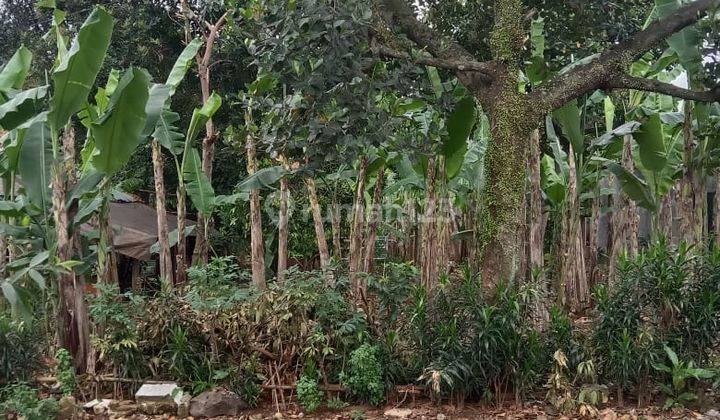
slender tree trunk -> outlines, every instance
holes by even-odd
[[[682,239],[690,245],[696,245],[701,239],[701,232],[698,232],[701,223],[698,219],[698,207],[700,203],[697,203],[698,193],[697,188],[698,184],[696,179],[697,175],[692,159],[694,148],[692,127],[693,121],[693,106],[691,101],[685,101],[684,105],[685,123],[683,128],[684,144],[684,168],[683,177],[680,183],[680,234]]]
[[[362,237],[363,233],[365,201],[364,197],[365,191],[366,176],[368,161],[366,156],[361,156],[360,161],[356,191],[354,202],[353,215],[350,235],[349,258],[349,275],[354,295],[356,300],[360,300],[364,294],[364,286],[358,275],[361,268],[362,256]]]
[[[332,224],[333,246],[333,252],[334,256],[338,261],[342,259],[342,244],[341,221],[341,211],[340,206],[338,202],[336,194],[333,194],[331,212],[332,210]]]
[[[83,320],[87,318],[87,311],[84,299],[84,291],[78,287],[77,281],[74,271],[63,271],[58,276],[57,333],[60,346],[68,350],[73,358],[74,366],[79,373],[85,372],[87,365],[87,353],[89,346],[89,338],[83,325]],[[53,214],[56,232],[56,255],[59,262],[70,261],[73,257],[73,242],[70,233],[70,219],[66,208],[67,200],[68,183],[71,171],[74,167],[74,156],[75,134],[72,128],[68,126],[63,135],[62,142],[64,153],[63,158],[55,163],[52,178],[52,192]]]
[[[592,200],[591,214],[587,221],[588,238],[586,247],[587,271],[589,275],[589,283],[591,287],[599,282],[600,278],[600,271],[598,266],[599,232],[599,223],[601,216],[601,212],[599,198],[595,196]]]
[[[173,271],[169,241],[169,232],[166,209],[166,199],[164,177],[164,161],[161,148],[159,143],[156,139],[152,139],[152,156],[154,175],[155,197],[156,197],[155,204],[157,215],[157,231],[159,247],[159,255],[160,277],[170,284],[173,284]]]
[[[630,257],[636,255],[638,247],[637,236],[638,217],[635,203],[622,193],[619,184],[620,180],[617,180],[616,193],[614,201],[614,208],[612,220],[612,231],[613,229],[610,263],[609,278],[611,282],[614,282],[616,274],[617,262],[621,252],[626,251]],[[622,161],[623,167],[630,172],[634,173],[634,163],[632,155],[632,135],[629,134],[624,136],[623,144]]]
[[[377,233],[378,225],[382,216],[382,203],[384,183],[385,173],[385,168],[383,165],[379,170],[377,175],[371,212],[368,222],[366,248],[364,254],[364,259],[363,272],[370,273],[373,269],[376,246]]]
[[[305,182],[307,186],[313,219],[320,260],[321,269],[325,269],[330,261],[330,256],[327,244],[320,205],[317,195],[315,180],[312,178],[306,178]]]
[[[264,246],[262,230],[262,225],[260,195],[259,190],[253,189],[250,194],[251,232],[251,260],[253,284],[260,289],[266,289],[264,253]],[[248,176],[252,176],[257,170],[256,150],[254,140],[250,133],[246,138],[247,162],[247,170]]]
[[[568,157],[569,171],[569,178],[564,207],[564,216],[562,222],[560,265],[561,269],[560,276],[561,286],[564,287],[566,301],[565,305],[570,309],[576,311],[585,308],[589,293],[585,268],[584,245],[582,234],[580,212],[580,203],[578,195],[578,183],[574,150],[570,143]]]
[[[97,218],[99,235],[97,277],[99,283],[110,285],[118,285],[117,261],[113,249],[113,234],[110,219],[109,203],[110,197],[109,180],[104,180],[105,185],[101,189],[102,199],[102,203]]]
[[[676,188],[674,185],[663,198],[660,207],[658,219],[658,225],[653,227],[655,230],[661,232],[668,241],[669,244],[675,244],[674,226],[676,220],[674,215],[675,211],[675,206],[677,202],[676,192]]]
[[[277,277],[278,282],[283,282],[285,278],[285,272],[287,269],[288,249],[287,245],[288,241],[288,195],[289,195],[287,178],[284,175],[280,180],[280,201],[278,221],[278,254]]]
[[[720,170],[716,170],[715,187],[714,215],[714,223],[715,245],[718,248],[720,248]]]
[[[177,226],[178,238],[176,254],[176,265],[175,286],[184,284],[187,278],[187,266],[186,262],[187,252],[187,241],[185,236],[186,222],[186,195],[184,183],[179,183],[177,190]]]
[[[530,178],[529,186],[530,190],[528,210],[529,225],[529,263],[530,275],[538,286],[538,295],[533,304],[533,319],[536,325],[544,328],[549,320],[547,308],[547,296],[548,292],[544,271],[544,240],[545,226],[543,214],[543,202],[541,186],[541,166],[540,133],[536,128],[530,135],[530,153],[528,162]]]
[[[428,163],[426,177],[426,196],[427,198],[424,219],[422,223],[422,240],[421,263],[421,283],[427,291],[433,290],[438,280],[438,252],[436,216],[437,210],[437,198],[436,185],[437,169],[435,156],[428,157]]]

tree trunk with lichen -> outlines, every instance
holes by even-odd
[[[530,152],[528,160],[529,174],[529,190],[528,217],[529,224],[528,245],[530,278],[537,286],[537,294],[532,305],[532,314],[534,323],[540,327],[544,327],[549,320],[547,308],[547,296],[548,292],[544,271],[544,242],[545,220],[543,213],[543,201],[541,185],[541,166],[540,133],[537,128],[530,135]]]
[[[154,138],[151,143],[152,149],[152,158],[154,174],[155,200],[155,204],[157,216],[157,230],[159,249],[159,257],[160,277],[166,280],[169,284],[173,284],[173,276],[171,254],[171,249],[169,243],[169,230],[167,218],[164,176],[164,166],[162,151],[159,142]]]
[[[366,156],[362,156],[360,159],[357,183],[354,201],[352,222],[350,234],[349,257],[349,276],[355,300],[359,302],[364,294],[364,286],[359,277],[359,273],[361,269],[363,244],[362,240],[365,216],[364,217],[365,201],[364,196],[368,161]]]
[[[318,248],[321,269],[325,269],[328,265],[330,261],[330,256],[325,233],[322,215],[316,188],[315,180],[311,178],[306,178],[306,185],[308,189],[309,199],[311,205],[311,209]]]
[[[251,232],[251,267],[253,284],[260,289],[266,289],[264,253],[264,246],[262,230],[261,207],[259,190],[255,189],[250,191],[250,210]],[[248,176],[252,176],[257,170],[256,147],[252,134],[248,134],[246,138],[247,166],[247,172]]]
[[[284,175],[280,180],[280,198],[278,220],[278,251],[277,274],[277,281],[282,283],[285,279],[285,272],[287,268],[288,252],[287,244],[288,242],[288,203],[289,195],[287,178]]]
[[[371,211],[368,222],[366,239],[367,238],[366,248],[364,252],[364,258],[363,271],[369,273],[372,271],[376,249],[377,231],[382,215],[382,195],[384,186],[385,170],[383,165],[378,171],[375,187]]]

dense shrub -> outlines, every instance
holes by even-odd
[[[353,351],[348,362],[347,371],[341,375],[341,379],[348,392],[360,400],[374,405],[378,405],[384,400],[385,394],[385,390],[383,382],[382,366],[380,363],[377,347],[368,344],[364,344]]]
[[[8,418],[14,414],[28,420],[44,420],[54,418],[59,410],[58,402],[52,398],[40,399],[37,392],[24,383],[17,383],[0,390],[0,413]]]
[[[45,332],[37,321],[14,319],[7,313],[0,312],[0,384],[12,381],[29,381],[41,367],[41,359],[50,344]]]

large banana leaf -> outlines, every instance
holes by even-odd
[[[52,161],[52,149],[50,139],[50,132],[48,127],[44,121],[36,121],[25,130],[24,139],[20,151],[18,166],[18,170],[22,180],[28,199],[42,209],[49,208],[50,204],[49,198],[50,196],[50,177]]]
[[[145,108],[145,112],[147,116],[146,123],[142,133],[143,138],[147,137],[153,133],[160,118],[166,108],[166,104],[171,92],[171,86],[164,84],[153,84],[150,89],[149,93],[149,97]]]
[[[165,83],[166,85],[170,87],[169,96],[172,96],[179,85],[185,76],[202,44],[201,38],[195,38],[186,46],[176,61]]]
[[[195,148],[190,148],[183,163],[183,178],[186,183],[186,190],[197,210],[202,214],[207,217],[211,215],[214,204],[214,191],[208,178],[202,170],[201,160],[199,154]]]
[[[125,165],[142,139],[141,134],[146,122],[147,116],[145,109],[148,99],[148,87],[150,76],[144,69],[130,68],[124,74],[110,100],[107,111],[91,129],[97,151],[92,160],[93,166],[99,171],[109,176]]]
[[[186,144],[193,142],[196,137],[205,124],[214,114],[220,106],[222,102],[220,96],[213,92],[213,93],[201,108],[194,110],[188,129],[186,136]]]
[[[476,121],[476,112],[474,99],[470,97],[466,97],[458,103],[455,109],[448,118],[447,123],[448,136],[444,143],[442,152],[445,157],[445,167],[447,179],[452,179],[458,174],[462,166],[467,148],[468,137],[471,133]]]
[[[4,168],[10,171],[17,171],[19,161],[20,153],[26,134],[28,128],[37,122],[45,122],[47,119],[47,112],[42,112],[19,126],[15,129],[7,133],[0,139],[0,143],[3,144],[4,150],[4,156],[6,164]]]
[[[616,162],[602,158],[593,158],[604,164],[607,169],[615,175],[620,182],[622,191],[631,199],[644,208],[652,212],[656,211],[658,207],[655,198],[646,182]]]
[[[564,134],[572,144],[574,152],[577,156],[581,156],[584,149],[584,135],[581,123],[581,112],[577,100],[573,100],[564,105],[563,107],[554,111],[553,116],[558,122]]]
[[[65,125],[73,114],[80,110],[87,99],[88,95],[94,84],[105,57],[109,45],[113,27],[113,19],[107,11],[100,7],[95,7],[82,26],[73,41],[70,49],[64,56],[53,74],[54,90],[50,109],[49,124],[52,129],[58,130]]]
[[[253,190],[272,189],[274,184],[275,184],[288,172],[281,166],[273,166],[260,169],[240,183],[237,189],[241,192],[249,192]]]
[[[14,129],[28,120],[37,114],[40,100],[46,96],[48,86],[40,86],[40,87],[29,89],[18,93],[11,99],[0,105],[0,127],[7,131]]]
[[[699,30],[694,26],[689,26],[667,38],[667,42],[671,49],[677,54],[682,65],[688,73],[691,80],[697,77],[700,73],[702,69],[702,62],[703,58],[700,49],[702,41],[702,37]],[[677,10],[681,5],[680,0],[655,0],[657,16],[661,19],[665,18]]]
[[[657,172],[663,169],[667,162],[667,156],[664,139],[662,124],[659,113],[654,113],[643,123],[638,131],[634,134],[634,138],[638,144],[640,159],[644,167],[650,171]]]
[[[18,90],[22,88],[31,65],[32,59],[32,53],[23,45],[22,45],[13,55],[0,72],[0,92],[4,94],[12,89]]]
[[[156,124],[156,128],[152,135],[164,147],[176,156],[182,153],[184,148],[183,135],[178,130],[175,124],[180,119],[180,115],[168,109],[165,109],[161,114]]]

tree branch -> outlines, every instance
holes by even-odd
[[[395,50],[389,47],[375,43],[372,47],[375,54],[383,57],[408,60],[414,63],[463,72],[464,71],[475,71],[490,76],[492,73],[493,68],[490,63],[474,61],[470,61],[463,59],[458,60],[452,59],[444,59],[432,57],[413,57],[406,52]]]
[[[695,91],[682,88],[669,83],[665,83],[658,80],[623,75],[604,82],[600,87],[603,89],[631,89],[635,90],[659,93],[683,99],[704,102],[711,102],[720,101],[720,86],[712,90],[702,91]]]
[[[595,60],[590,63],[576,68],[562,75],[558,75],[548,83],[531,94],[531,99],[535,104],[535,108],[544,113],[549,112],[562,106],[570,100],[596,89],[625,73],[627,66],[655,46],[671,35],[695,23],[703,17],[708,10],[720,6],[720,0],[697,0],[682,7],[666,18],[655,22],[626,41],[603,53]]]

